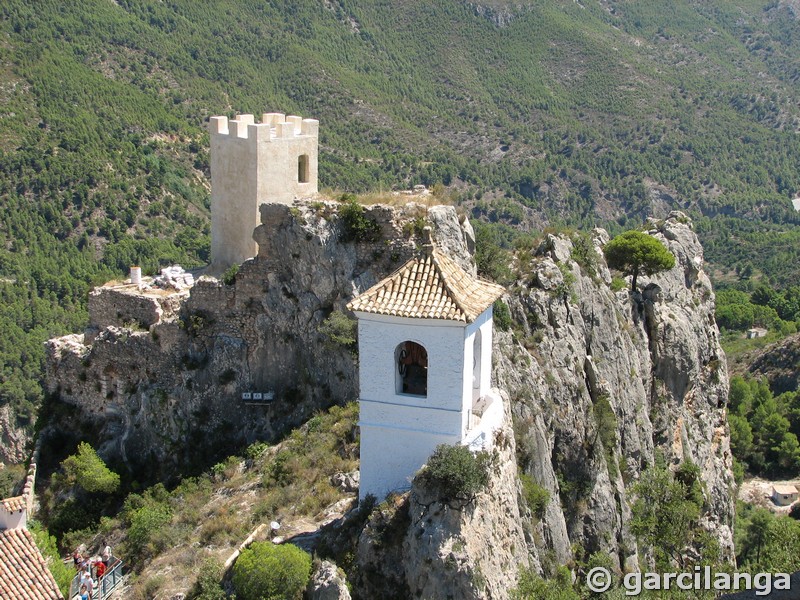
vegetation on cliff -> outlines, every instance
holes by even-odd
[[[631,230],[619,235],[609,242],[603,249],[609,268],[616,269],[631,277],[631,290],[635,291],[639,274],[652,275],[672,268],[675,264],[675,258],[659,241],[639,231]]]

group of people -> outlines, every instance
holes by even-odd
[[[92,600],[94,591],[96,586],[105,574],[112,559],[111,547],[106,544],[100,556],[95,556],[87,555],[85,546],[82,545],[73,552],[73,560],[76,570],[80,573],[79,586],[79,591],[71,600]]]

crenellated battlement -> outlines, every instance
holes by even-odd
[[[210,117],[210,131],[212,135],[222,135],[244,139],[253,139],[261,141],[269,141],[294,138],[300,136],[318,136],[319,122],[314,119],[304,119],[299,116],[291,115],[287,116],[282,113],[263,113],[261,123],[255,123],[255,117],[251,114],[241,114],[232,120],[224,116]]]
[[[257,253],[257,247],[252,237],[254,229],[259,225],[259,206],[264,203],[276,203],[291,205],[295,199],[314,196],[318,189],[318,120],[280,113],[263,113],[259,124],[253,114],[239,114],[233,120],[223,116],[210,117],[212,200],[212,262],[214,271],[221,272],[232,265],[241,263]]]

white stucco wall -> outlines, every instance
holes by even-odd
[[[257,255],[257,246],[253,238],[253,230],[260,224],[259,205],[266,202],[291,204],[296,197],[310,196],[317,192],[318,170],[318,121],[274,113],[262,115],[262,123],[256,124],[253,115],[242,115],[230,121],[225,117],[210,117],[212,197],[211,201],[212,227],[211,259],[214,266],[223,269]],[[301,155],[308,155],[308,183],[298,182],[298,160]]]
[[[488,393],[491,388],[491,353],[493,329],[492,312],[491,306],[480,315],[477,319],[466,328],[463,349],[464,360],[463,367],[462,407],[465,412],[469,410],[475,397],[481,397]],[[474,346],[475,335],[479,330],[481,334],[481,361],[478,367],[480,372],[479,386],[478,390],[473,390]]]
[[[360,398],[371,401],[387,402],[417,406],[421,404],[421,397],[396,393],[396,371],[395,350],[400,343],[413,340],[427,350],[428,368],[427,397],[422,399],[425,406],[460,411],[463,406],[465,328],[463,323],[430,319],[416,319],[392,317],[357,312],[359,332],[359,360]]]
[[[11,512],[8,511],[0,504],[0,530],[9,529],[26,528],[27,522],[27,511],[23,510]]]
[[[371,493],[380,501],[391,491],[403,491],[408,489],[415,474],[425,463],[437,445],[458,443],[459,437],[361,424],[360,447],[361,456],[359,498],[362,499]]]

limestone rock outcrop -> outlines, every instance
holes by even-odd
[[[543,244],[529,266],[530,282],[508,296],[516,331],[496,334],[494,381],[511,395],[517,441],[517,457],[524,470],[551,493],[538,533],[561,564],[570,560],[576,542],[587,552],[608,551],[621,568],[637,564],[637,547],[628,525],[630,520],[631,488],[659,450],[674,466],[687,458],[699,465],[706,488],[708,510],[703,522],[717,537],[727,558],[733,555],[732,523],[734,510],[732,463],[725,412],[728,389],[727,369],[714,319],[714,297],[708,277],[702,270],[702,249],[687,218],[680,213],[672,213],[666,221],[651,222],[648,233],[665,243],[676,257],[676,268],[650,278],[639,278],[643,292],[612,291],[601,249],[608,237],[597,230],[591,235],[592,247],[577,263],[575,249],[566,237]],[[600,402],[611,406],[616,432],[602,432],[597,407]]]
[[[28,433],[23,429],[16,427],[16,420],[9,406],[0,407],[0,462],[13,464],[22,463],[26,458],[28,453],[27,449],[27,445],[29,441]]]
[[[315,569],[308,587],[307,597],[311,600],[351,600],[351,596],[346,584],[346,580],[337,568],[335,564],[329,561],[322,561]]]

